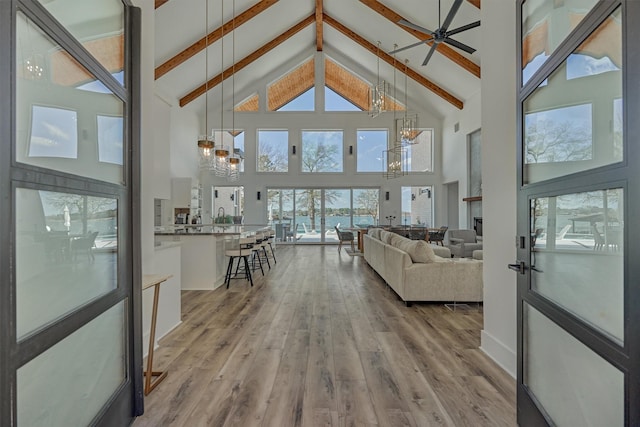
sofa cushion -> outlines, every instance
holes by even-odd
[[[404,238],[400,239],[395,246],[409,255],[414,263],[428,263],[436,261],[436,256],[429,243],[423,240],[412,240]]]
[[[380,232],[383,230],[379,228],[373,228],[368,230],[367,234],[376,239],[380,240]]]
[[[399,248],[399,246],[404,240],[408,240],[406,238],[395,233],[391,232],[389,237],[387,237],[388,241],[387,243],[392,246]]]
[[[395,234],[396,233],[392,233],[385,230],[382,230],[380,233],[380,239],[383,243],[390,244],[391,239],[392,239]]]

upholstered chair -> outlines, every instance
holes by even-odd
[[[472,257],[474,250],[481,250],[483,247],[482,242],[478,242],[475,230],[465,229],[460,229],[456,230],[448,230],[448,239],[451,244],[447,245],[450,250],[452,255],[456,257]]]

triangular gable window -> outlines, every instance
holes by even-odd
[[[363,111],[362,109],[350,101],[334,91],[330,88],[325,86],[325,111]]]
[[[277,111],[315,111],[315,87],[313,87],[308,90],[294,99],[278,109]]]
[[[315,82],[315,70],[314,59],[312,58],[280,78],[276,81],[267,87],[267,111],[314,111],[314,93],[313,89]],[[301,98],[298,102],[297,98]]]

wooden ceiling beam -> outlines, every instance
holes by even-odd
[[[169,1],[170,0],[155,0],[155,9],[159,8],[161,6]]]
[[[206,48],[208,37],[208,44],[211,45],[221,38],[225,34],[230,34],[235,28],[237,28],[279,1],[277,0],[259,0],[256,4],[235,17],[235,24],[233,19],[223,24],[223,26],[217,28],[210,33],[176,55],[155,69],[155,79],[157,79],[183,63],[201,51]]]
[[[323,51],[323,8],[323,0],[316,0],[315,14],[316,22],[316,50],[319,52]]]
[[[405,18],[383,4],[376,0],[361,0],[359,1],[400,27],[404,30],[410,33],[420,40],[428,39],[431,35],[417,30],[400,25],[398,22]],[[437,51],[460,66],[467,71],[479,78],[481,74],[480,66],[476,64],[444,43],[440,43],[437,47]],[[434,42],[426,42],[425,45],[431,46]]]
[[[481,0],[467,0],[470,4],[474,5],[476,8],[481,9]]]
[[[378,47],[365,39],[350,29],[324,13],[324,22],[328,24],[349,38],[375,55],[379,55],[381,59],[393,66],[399,71],[404,72],[411,78],[459,109],[463,109],[464,105],[463,101],[458,98],[409,67],[405,70],[405,66],[394,59],[392,56],[385,52],[379,51]]]
[[[264,45],[208,81],[204,83],[180,99],[180,106],[183,107],[197,98],[206,92],[207,88],[212,89],[227,78],[232,76],[234,72],[238,72],[299,32],[311,24],[315,23],[316,18],[314,13],[298,23],[286,31]]]

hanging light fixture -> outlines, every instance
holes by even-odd
[[[387,100],[388,84],[386,81],[380,79],[380,48],[381,42],[377,41],[377,83],[370,88],[369,97],[369,115],[372,117],[377,117],[381,113],[387,111],[386,98]]]
[[[394,77],[394,103],[393,108],[394,128],[394,132],[391,145],[388,149],[383,151],[382,159],[383,165],[383,176],[388,179],[393,179],[405,175],[407,152],[403,147],[399,136],[398,121],[396,114],[398,104],[395,100],[397,87],[396,82],[396,58],[394,53],[393,59]],[[398,45],[394,45],[394,51],[397,46]]]
[[[416,144],[420,141],[417,140],[418,133],[417,127],[418,118],[417,114],[409,114],[408,101],[408,89],[407,85],[408,77],[407,73],[409,60],[407,59],[405,62],[404,75],[405,73],[405,110],[400,129],[400,138],[403,145],[411,145]]]

